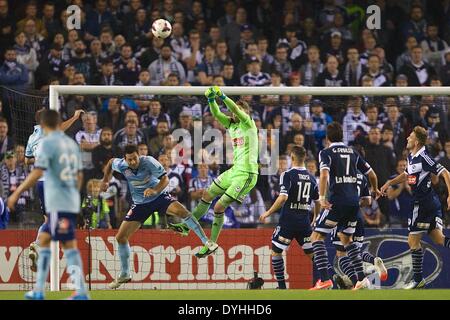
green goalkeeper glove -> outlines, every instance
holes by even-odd
[[[216,96],[217,96],[222,100],[223,100],[227,97],[226,96],[221,90],[218,86],[213,86],[212,88]]]
[[[211,102],[215,100],[216,94],[213,89],[213,87],[208,88],[205,92],[206,93],[204,93],[208,100],[208,102]]]

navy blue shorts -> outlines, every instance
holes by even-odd
[[[167,209],[172,202],[177,201],[168,193],[162,193],[154,200],[150,202],[141,204],[132,204],[131,208],[124,219],[126,221],[137,221],[143,224],[149,217],[149,216],[155,212],[158,212],[159,214],[166,213]]]
[[[40,202],[41,211],[43,215],[46,215],[45,203],[44,192],[44,181],[38,181],[37,184],[37,191]]]
[[[42,232],[49,233],[54,241],[69,241],[75,239],[75,233],[76,225],[78,214],[74,213],[62,212],[56,213],[49,213],[47,223],[43,224],[42,228]]]
[[[408,219],[408,228],[410,233],[414,234],[428,232],[428,233],[435,229],[441,229],[441,231],[443,227],[442,218],[442,208],[438,198],[434,195],[426,200],[416,201],[415,200],[412,212],[410,212]]]
[[[281,221],[276,227],[273,233],[272,238],[272,244],[276,247],[281,250],[286,251],[294,238],[302,248],[306,255],[312,253],[312,245],[310,239],[312,229],[308,218],[304,221],[290,221],[290,223],[283,222]]]
[[[353,234],[353,242],[357,244],[359,248],[361,248],[363,244],[364,238],[364,222],[362,216],[358,213],[356,227],[355,226],[355,231]],[[345,249],[338,235],[339,231],[340,230],[336,227],[333,231],[331,235],[331,240],[337,251],[345,252]]]
[[[357,218],[359,210],[359,205],[355,206],[343,205],[339,205],[333,204],[331,209],[329,210],[326,209],[321,211],[317,218],[316,225],[314,231],[318,232],[322,234],[330,234],[337,227],[341,233],[343,233],[349,236],[355,232],[357,222]]]

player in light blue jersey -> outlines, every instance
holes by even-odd
[[[50,246],[50,240],[61,241],[67,261],[67,268],[76,287],[76,291],[70,299],[75,300],[88,300],[84,279],[81,257],[76,243],[75,232],[77,216],[80,210],[80,189],[82,182],[82,169],[80,149],[77,144],[60,130],[60,118],[58,112],[51,110],[47,110],[42,113],[42,128],[45,136],[40,143],[34,169],[27,178],[8,199],[8,208],[13,209],[21,193],[35,185],[44,174],[45,204],[48,219],[41,230],[40,239],[40,251],[37,270],[36,283],[34,290],[26,293],[25,298],[32,300],[44,300],[44,289],[49,270],[51,257]]]
[[[37,125],[34,126],[33,133],[29,136],[25,151],[25,164],[30,165],[34,164],[35,159],[37,156],[37,150],[44,136],[44,133],[41,124],[41,118],[42,112],[46,110],[44,107],[36,112],[35,118]],[[39,236],[42,230],[43,226],[47,223],[47,219],[44,200],[44,179],[42,176],[37,183],[37,190],[40,201],[41,209],[44,219],[44,223],[39,227],[37,236],[35,241],[29,245],[29,257],[31,261],[30,269],[35,272],[37,271],[37,264],[39,244]],[[76,110],[73,116],[69,119],[61,124],[61,130],[65,131],[73,125],[77,121],[84,110]]]
[[[118,277],[114,281],[110,283],[109,287],[115,289],[131,280],[130,271],[130,248],[128,240],[132,234],[136,232],[147,218],[155,212],[162,213],[167,212],[167,214],[177,216],[183,219],[183,223],[196,233],[201,240],[204,246],[208,248],[208,254],[215,252],[219,246],[214,242],[209,240],[198,222],[184,206],[174,199],[171,196],[167,191],[169,180],[163,167],[155,158],[148,156],[139,156],[137,146],[133,145],[127,145],[124,151],[124,158],[113,158],[108,162],[103,180],[103,192],[107,189],[112,176],[113,171],[121,173],[127,180],[133,202],[130,210],[124,219],[116,236],[121,264],[121,272]]]

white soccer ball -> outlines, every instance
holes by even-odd
[[[155,37],[164,39],[170,36],[171,32],[172,32],[172,28],[171,23],[164,19],[158,19],[153,22],[152,27],[152,32]]]

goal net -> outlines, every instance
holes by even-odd
[[[224,87],[224,92],[234,100],[242,99],[249,103],[252,116],[259,130],[258,148],[260,173],[257,184],[241,205],[234,204],[227,210],[224,228],[218,240],[220,247],[216,254],[204,259],[197,259],[194,255],[202,245],[193,233],[184,238],[167,229],[168,222],[177,221],[161,212],[154,212],[130,240],[132,281],[120,289],[245,289],[255,274],[264,280],[264,288],[277,288],[277,283],[271,265],[271,238],[279,218],[279,212],[262,224],[257,218],[272,205],[279,193],[280,174],[292,166],[288,151],[295,145],[305,146],[307,153],[306,168],[318,177],[318,153],[326,144],[324,139],[327,122],[338,121],[343,125],[345,142],[360,151],[376,171],[380,185],[398,170],[406,154],[406,138],[416,124],[428,129],[430,154],[437,160],[444,159],[448,145],[448,112],[450,89],[441,87],[416,88],[256,87]],[[25,143],[34,123],[32,113],[43,105],[59,110],[67,120],[78,109],[83,108],[87,113],[66,132],[79,141],[99,144],[102,128],[112,128],[112,152],[118,156],[125,145],[131,143],[141,145],[140,153],[151,155],[165,165],[169,173],[171,194],[191,210],[197,205],[202,189],[207,188],[214,178],[232,165],[232,141],[226,131],[212,116],[204,96],[205,87],[51,86],[48,96],[9,91],[2,96],[10,100],[12,130],[17,140]],[[90,189],[101,176],[101,168],[94,163],[95,155],[83,150],[83,161],[88,182],[83,191],[84,206],[77,237],[84,263],[86,278],[92,289],[107,289],[109,284],[121,271],[115,236],[118,227],[129,210],[130,198],[124,178],[116,175],[107,193],[101,195],[108,210],[104,210],[90,200]],[[382,199],[361,210],[367,229],[364,249],[375,255],[382,253],[393,258],[386,261],[389,267],[398,269],[399,276],[386,287],[393,288],[399,287],[411,277],[411,261],[397,256],[374,239],[405,239],[404,234],[376,233],[378,228],[402,229],[407,223],[405,199]],[[289,288],[308,288],[313,284],[314,274],[311,260],[294,241],[284,253],[286,281]],[[52,290],[70,288],[62,251],[55,247],[61,258],[52,265]],[[29,286],[33,279],[33,273],[25,279],[21,276],[29,266],[23,262],[17,271],[17,282]],[[35,233],[27,231],[16,231],[23,234],[20,245],[24,251]],[[213,213],[211,209],[201,222],[209,236]],[[435,271],[427,271],[428,281],[438,276]],[[442,199],[447,198],[441,185],[436,187]],[[449,212],[444,212],[444,225],[450,225]],[[328,242],[330,258],[334,255],[334,246]],[[85,217],[89,217],[90,228],[86,224]]]

